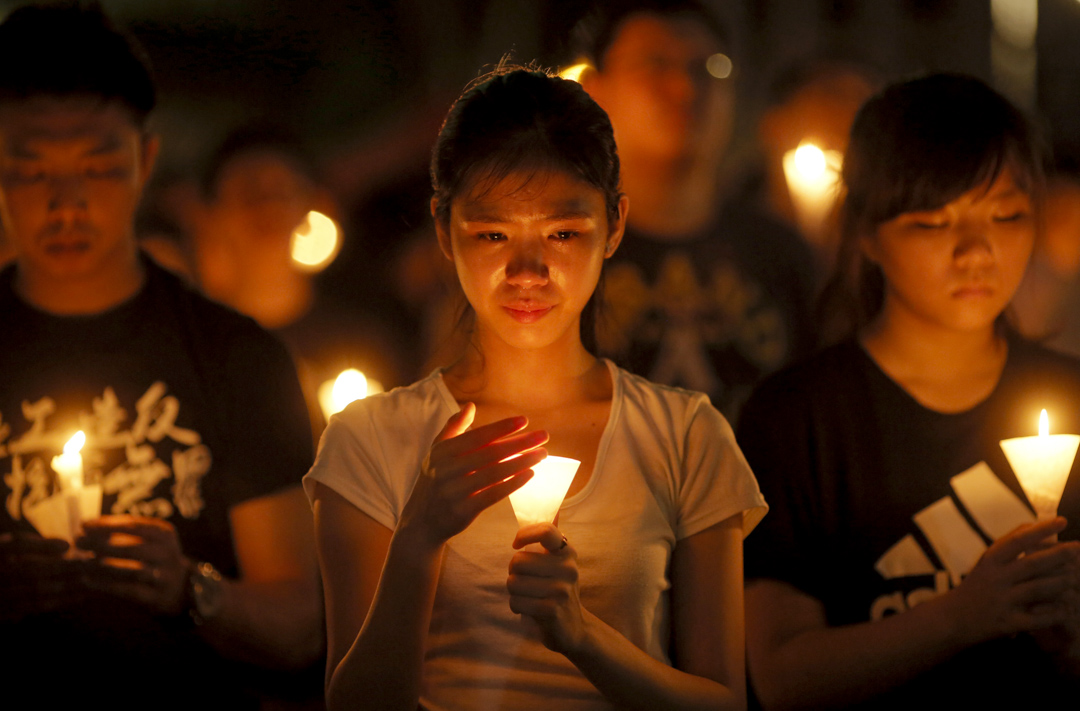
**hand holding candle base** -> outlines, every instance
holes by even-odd
[[[578,588],[579,573],[576,550],[553,524],[540,523],[523,526],[514,538],[513,546],[517,551],[511,560],[507,582],[511,610],[539,626],[541,640],[547,648],[564,654],[580,646],[585,634],[585,612],[580,603]]]

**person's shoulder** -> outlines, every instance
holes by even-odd
[[[855,341],[845,341],[825,348],[766,377],[755,389],[755,396],[759,397],[776,392],[812,392],[844,385],[852,379],[865,361],[866,357],[861,348]]]
[[[156,309],[166,304],[174,317],[186,319],[190,327],[222,341],[234,341],[238,339],[253,339],[277,344],[278,340],[258,324],[254,319],[208,297],[178,275],[148,259],[144,261],[147,276],[147,287]]]
[[[1010,356],[1009,366],[1018,369],[1042,369],[1049,368],[1063,372],[1080,375],[1080,359],[1072,355],[1052,349],[1037,342],[1013,335],[1009,338]]]
[[[653,436],[660,440],[681,443],[690,431],[700,427],[717,431],[731,431],[731,425],[724,416],[712,403],[708,394],[674,386],[656,383],[609,363],[615,374],[618,415],[621,425],[633,432],[635,437]]]
[[[1009,354],[1003,379],[1008,382],[1053,389],[1075,396],[1080,396],[1080,360],[1074,356],[1051,349],[1037,342],[1025,339],[1014,335],[1009,338]]]
[[[663,403],[666,409],[684,410],[696,408],[703,402],[710,402],[707,394],[670,385],[660,384],[606,361],[613,372],[623,399],[646,407],[652,404]]]
[[[0,313],[1,316],[9,311],[7,305],[16,299],[13,286],[16,272],[16,267],[15,263],[10,263],[0,267],[0,305],[6,307]]]

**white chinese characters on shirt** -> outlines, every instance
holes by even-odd
[[[78,428],[87,434],[87,443],[83,455],[86,484],[100,483],[105,497],[115,496],[109,512],[168,518],[175,512],[188,519],[196,519],[205,506],[201,491],[201,479],[211,470],[211,454],[198,432],[176,425],[181,405],[176,397],[168,394],[165,383],[157,381],[135,402],[135,418],[129,428],[123,429],[128,417],[112,387],[106,387],[100,397],[93,398],[91,410],[78,413]],[[8,491],[5,504],[8,515],[15,520],[21,519],[25,510],[54,493],[56,486],[55,477],[48,465],[52,455],[59,452],[74,431],[50,429],[47,420],[56,410],[56,400],[47,396],[33,402],[22,401],[21,416],[30,426],[20,437],[9,439],[13,427],[0,412],[0,462],[9,459],[9,469],[2,477]],[[167,440],[175,443],[170,463],[161,459],[155,445]],[[154,495],[159,483],[172,478],[169,496]],[[105,472],[105,463],[119,461]]]

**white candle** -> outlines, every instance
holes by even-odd
[[[1080,442],[1080,435],[1070,434],[1050,435],[1046,410],[1041,411],[1038,436],[1013,438],[1001,441],[1000,444],[1024,492],[1040,520],[1057,516],[1057,509]]]
[[[554,456],[549,456],[531,467],[535,475],[524,486],[510,494],[509,498],[520,527],[536,523],[552,523],[580,465],[578,460]]]

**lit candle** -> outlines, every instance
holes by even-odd
[[[1080,442],[1080,435],[1068,434],[1050,435],[1046,410],[1041,411],[1038,436],[1013,438],[1001,441],[1000,444],[1024,492],[1040,520],[1057,516],[1057,509]]]
[[[62,491],[76,493],[83,488],[83,462],[81,454],[81,450],[85,443],[86,438],[84,432],[78,431],[64,446],[62,454],[52,458],[51,465],[59,478]]]
[[[81,526],[82,516],[82,505],[84,478],[83,463],[81,451],[86,439],[84,432],[78,431],[64,446],[62,454],[52,458],[51,465],[60,480],[61,490],[67,512],[69,535],[68,541],[73,541]]]
[[[826,220],[835,203],[838,191],[841,154],[836,151],[824,151],[812,143],[804,142],[797,148],[787,152],[783,159],[783,168],[798,222],[806,237],[817,242],[822,236],[822,231]]]
[[[554,456],[548,456],[530,468],[535,474],[524,486],[508,495],[520,527],[536,523],[552,523],[580,465],[578,460]]]

